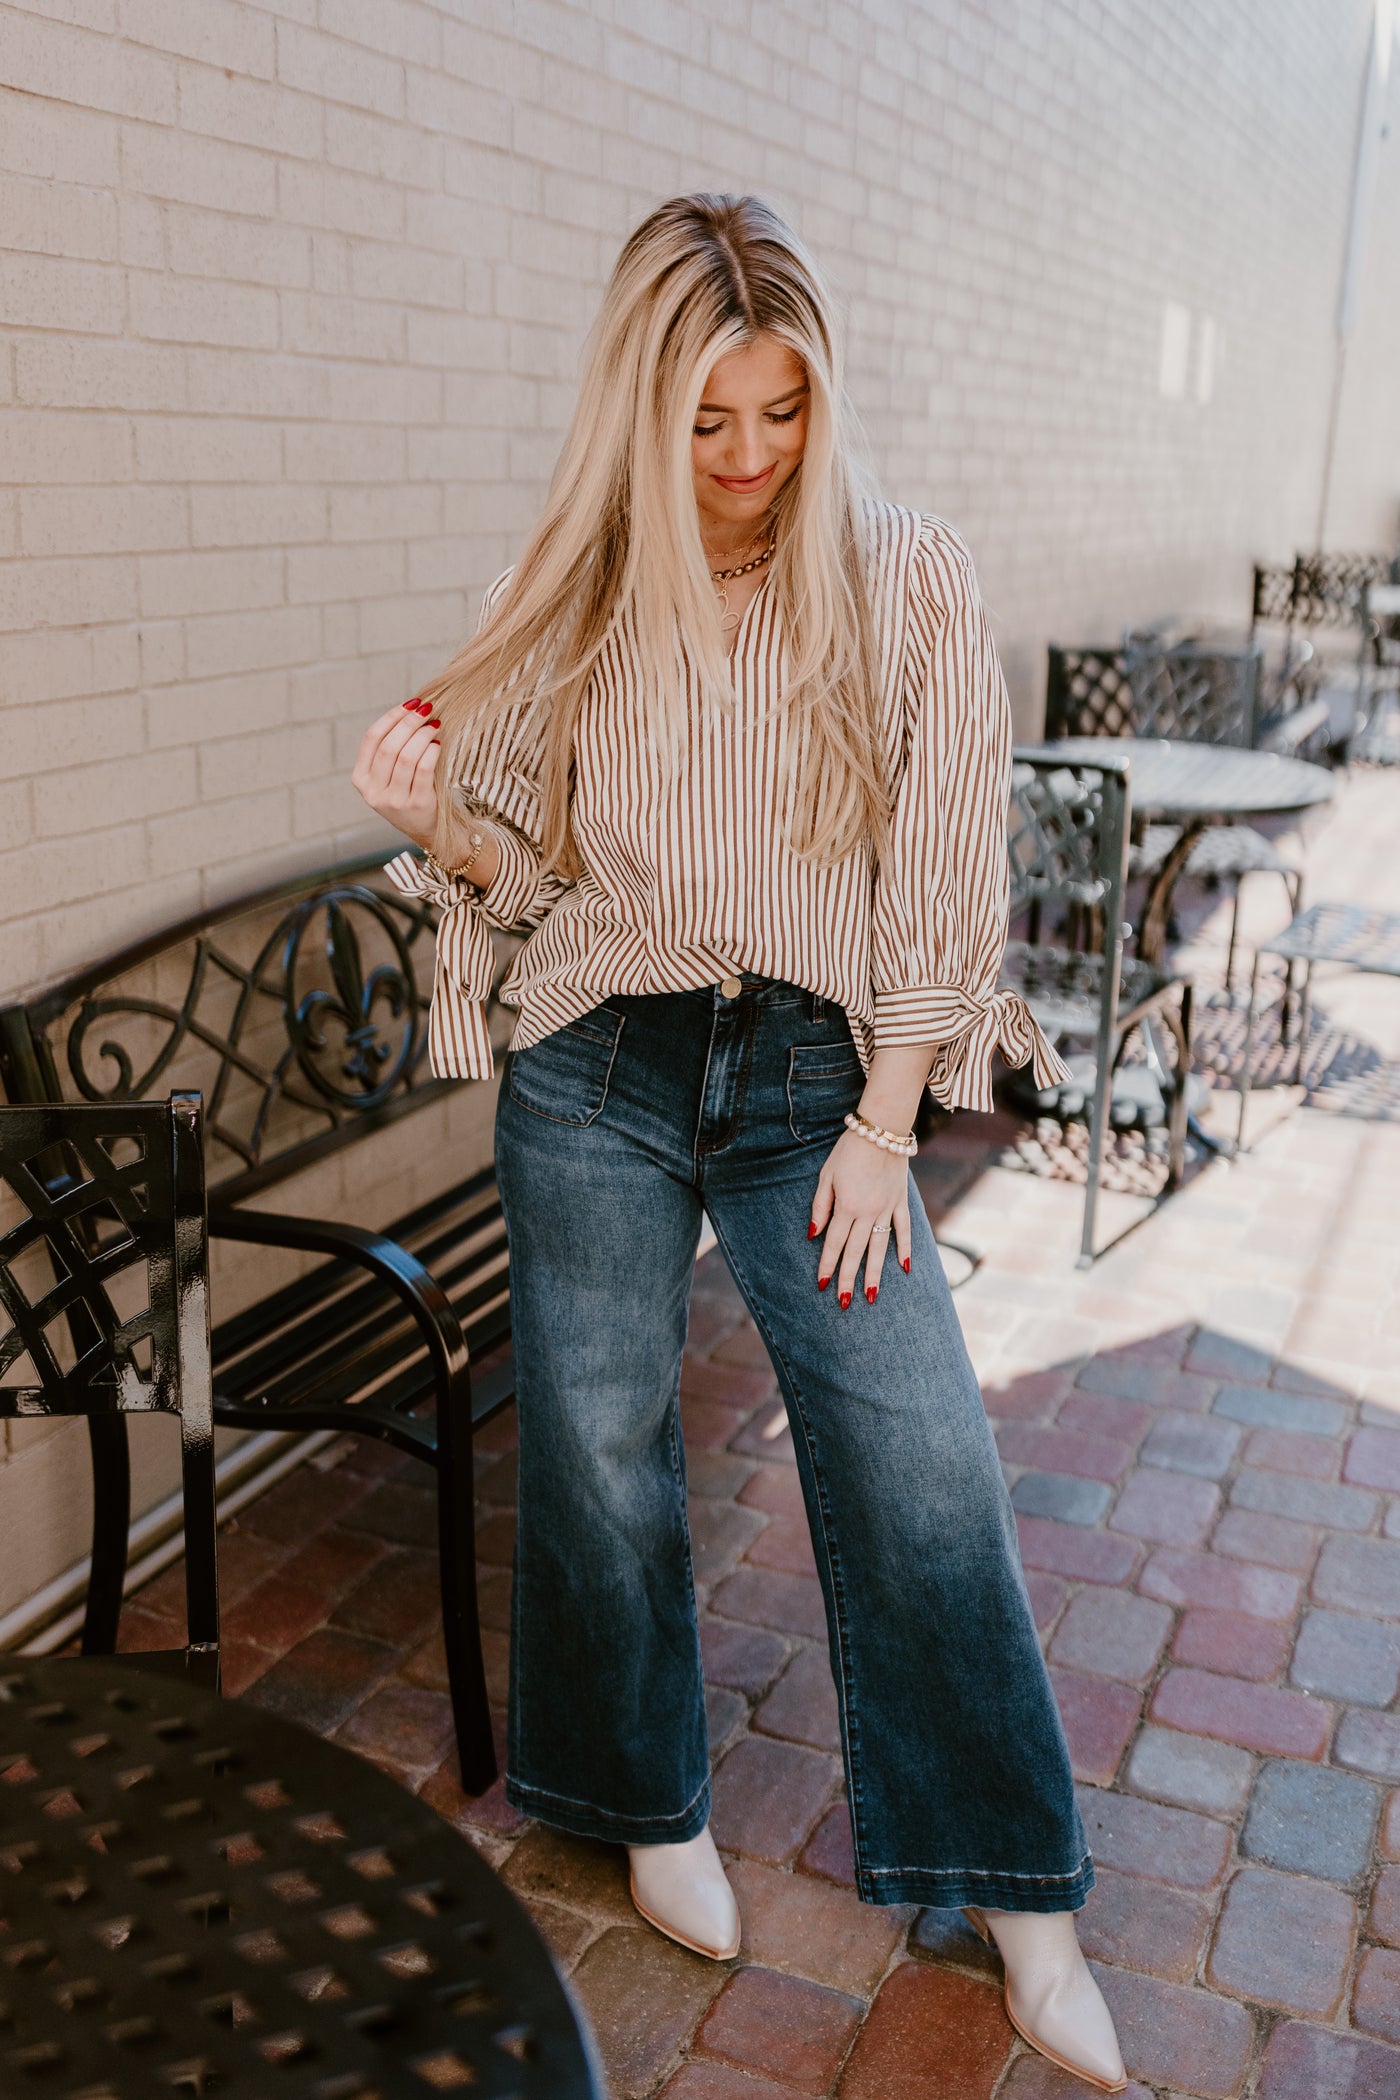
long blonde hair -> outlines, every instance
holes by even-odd
[[[454,784],[464,778],[471,746],[501,708],[524,703],[538,751],[542,862],[572,881],[583,868],[569,819],[575,725],[592,673],[619,621],[630,616],[641,658],[654,673],[644,702],[647,731],[658,764],[673,767],[685,742],[687,661],[707,703],[730,707],[734,698],[700,531],[691,464],[692,430],[706,379],[719,358],[767,333],[790,348],[807,369],[808,431],[803,457],[773,506],[776,545],[769,571],[789,664],[783,704],[799,734],[789,739],[788,838],[793,851],[829,865],[868,841],[881,863],[887,850],[888,816],[862,517],[864,489],[831,301],[811,258],[785,223],[758,198],[696,194],[663,203],[636,228],[621,251],[590,338],[578,403],[541,516],[483,629],[423,691],[442,721],[437,850],[452,851]]]

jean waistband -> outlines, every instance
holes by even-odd
[[[620,998],[662,998],[679,997],[701,1004],[710,1009],[726,1006],[752,1006],[777,1007],[796,1004],[805,1005],[814,1020],[821,1020],[833,1001],[793,982],[748,970],[732,973],[739,980],[740,990],[727,996],[722,987],[730,978],[719,978],[696,987],[684,987],[672,992],[631,995],[613,995]]]

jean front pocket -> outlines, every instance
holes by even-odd
[[[853,1043],[841,1044],[799,1044],[790,1046],[787,1089],[790,1128],[799,1143],[832,1142],[841,1134],[845,1112],[855,1109],[865,1086],[864,1070]]]
[[[508,1080],[510,1096],[522,1106],[549,1120],[582,1127],[596,1119],[604,1104],[625,1016],[601,1005],[511,1055]]]

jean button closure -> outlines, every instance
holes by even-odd
[[[734,975],[728,975],[721,981],[720,988],[723,998],[732,999],[739,995],[742,988],[741,979]]]

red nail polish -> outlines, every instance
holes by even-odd
[[[408,710],[417,711],[418,702],[415,697],[402,703],[404,709]]]
[[[878,1295],[878,1286],[866,1286],[866,1293],[867,1302],[873,1305]]]
[[[419,701],[417,704],[417,710],[425,717],[431,716],[432,712],[431,704],[425,701]]]
[[[840,1294],[839,1302],[842,1310],[847,1309],[850,1305],[852,1301],[852,1295],[849,1291]]]
[[[825,1278],[818,1276],[818,1289],[824,1291],[828,1286],[831,1279],[829,1275]]]
[[[819,1229],[814,1222],[809,1222],[807,1237],[810,1240],[817,1235]]]
[[[428,724],[429,728],[436,730],[441,728],[441,722],[436,719],[431,719]]]
[[[910,1257],[905,1257],[902,1261],[902,1267],[906,1273],[910,1273]]]

